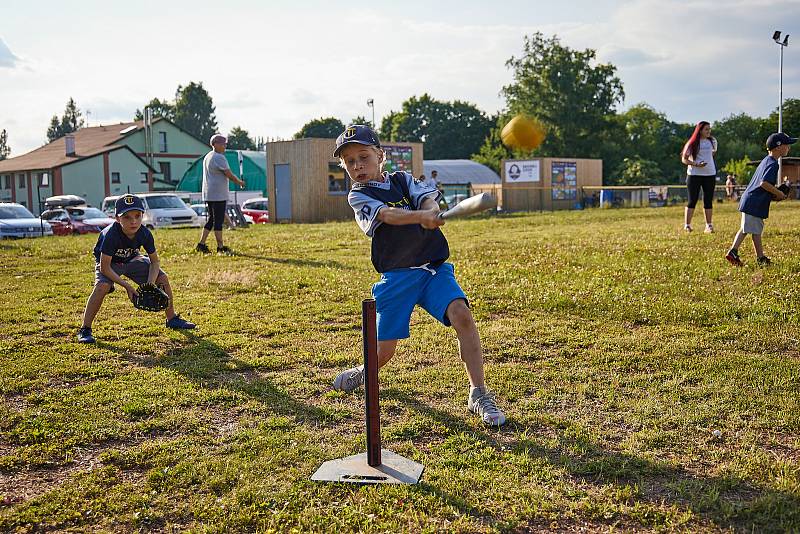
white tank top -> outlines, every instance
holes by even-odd
[[[705,161],[708,164],[704,167],[687,166],[687,172],[689,175],[702,176],[711,176],[716,175],[716,169],[713,157],[713,150],[715,146],[710,139],[701,139],[699,143],[698,151],[697,155],[694,159],[695,162]]]

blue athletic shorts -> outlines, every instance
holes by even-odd
[[[408,338],[410,334],[409,327],[410,319],[415,305],[419,305],[445,326],[451,326],[446,316],[447,306],[456,299],[463,299],[468,302],[467,297],[455,279],[453,264],[444,263],[436,268],[404,268],[382,273],[380,281],[373,285],[372,294],[376,301],[377,315],[377,336],[379,341]]]

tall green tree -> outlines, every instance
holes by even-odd
[[[602,139],[611,141],[619,123],[614,119],[616,106],[624,100],[624,89],[613,64],[597,64],[595,50],[587,49],[580,51],[564,46],[556,36],[546,38],[541,32],[524,38],[523,55],[509,59],[505,65],[513,71],[513,82],[502,89],[501,94],[506,98],[506,107],[496,128],[505,123],[515,114],[524,113],[539,119],[546,127],[547,135],[542,145],[532,153],[544,156],[609,157],[606,148],[613,147],[597,140]],[[480,149],[484,160],[491,161],[493,154],[499,152],[494,145],[485,145]],[[499,167],[499,160],[491,165]]]
[[[236,125],[230,132],[227,138],[227,148],[237,150],[256,150],[256,144],[247,131]]]
[[[644,159],[638,156],[624,158],[614,173],[616,185],[635,185],[666,184],[671,182],[665,179],[659,166],[655,161]]]
[[[783,102],[782,111],[782,130],[793,137],[797,137],[800,133],[800,99],[792,98],[788,98]],[[778,123],[779,116],[777,107],[770,115],[769,114],[767,128],[772,130],[766,134],[778,132]]]
[[[669,120],[665,114],[657,111],[646,103],[640,103],[619,114],[618,119],[623,130],[623,163],[628,162],[625,166],[618,165],[616,169],[631,169],[632,162],[647,161],[654,164],[658,170],[656,179],[653,183],[677,183],[686,171],[680,160],[680,152],[692,129],[691,125],[679,124]],[[626,177],[619,173],[615,173],[609,177],[608,183],[622,183],[637,172],[628,170]],[[648,167],[646,173],[640,175],[653,174],[652,167]]]
[[[177,88],[174,106],[175,110],[174,122],[178,126],[201,140],[206,141],[217,131],[217,124],[215,114],[215,108],[211,97],[201,83],[190,82],[188,85]]]
[[[7,132],[4,128],[0,133],[0,161],[7,159],[11,152],[11,149],[8,143],[8,136]]]
[[[85,125],[85,122],[81,112],[78,108],[74,100],[70,97],[61,120],[62,135],[65,135],[76,131]]]
[[[294,139],[311,138],[336,138],[344,131],[345,126],[340,120],[332,117],[314,119],[304,125],[298,132],[294,134]]]
[[[386,141],[408,141],[425,142],[425,159],[466,159],[479,150],[495,121],[471,103],[456,100],[451,102],[435,100],[426,93],[419,97],[414,96],[403,102],[401,111],[397,113],[390,112],[388,121],[384,119],[381,130]]]
[[[85,125],[83,117],[74,100],[70,97],[60,121],[57,115],[52,116],[47,132],[47,137],[49,143],[63,136],[74,132]]]
[[[46,135],[49,143],[63,136],[61,125],[61,123],[57,115],[54,115],[51,119]]]
[[[161,100],[157,98],[153,98],[145,107],[150,109],[154,118],[159,117],[165,118],[174,122],[176,109],[174,105],[166,100]],[[135,121],[143,120],[144,117],[143,110],[137,109],[134,116]]]
[[[750,116],[744,113],[730,115],[712,124],[712,134],[718,141],[718,151],[714,158],[718,168],[723,168],[731,165],[735,166],[737,162],[744,158],[749,160],[760,159],[765,153],[765,141],[767,137],[777,126],[777,117],[773,126],[770,119]]]

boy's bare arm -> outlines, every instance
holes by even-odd
[[[433,210],[438,213],[440,209],[438,202],[432,196],[427,196],[423,201],[420,207],[421,210]]]
[[[762,181],[761,187],[767,191],[778,201],[786,199],[786,195],[776,187],[770,183],[766,181]]]
[[[379,211],[377,217],[381,222],[392,225],[398,225],[419,224],[427,229],[432,229],[444,225],[444,220],[438,218],[438,205],[435,209],[407,210],[399,208],[385,207]],[[423,202],[423,208],[427,204]]]
[[[159,274],[160,268],[160,261],[157,252],[153,252],[152,254],[148,254],[150,261],[150,265],[148,275],[148,283],[155,284]]]
[[[112,257],[108,255],[101,253],[100,258],[100,272],[113,282],[118,284],[124,288],[128,294],[130,300],[133,301],[135,293],[135,290],[132,285],[115,272],[111,267],[111,263]]]

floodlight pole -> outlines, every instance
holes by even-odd
[[[39,211],[40,227],[41,236],[44,237],[44,232],[42,214],[42,206],[40,196],[40,187],[44,186],[45,187],[49,187],[49,175],[46,173],[41,173],[39,177],[36,181],[37,189],[37,199],[38,207]]]
[[[376,130],[375,119],[374,99],[370,98],[367,100],[367,104],[372,110],[372,123],[371,125],[374,130],[375,128]]]
[[[789,35],[787,34],[781,43],[781,31],[774,31],[773,38],[774,42],[779,45],[780,50],[779,59],[779,115],[778,132],[782,132],[782,104],[783,100],[782,91],[782,82],[783,60],[784,48],[788,47],[788,43]],[[783,178],[782,159],[784,158],[779,158],[778,185],[782,183]]]

